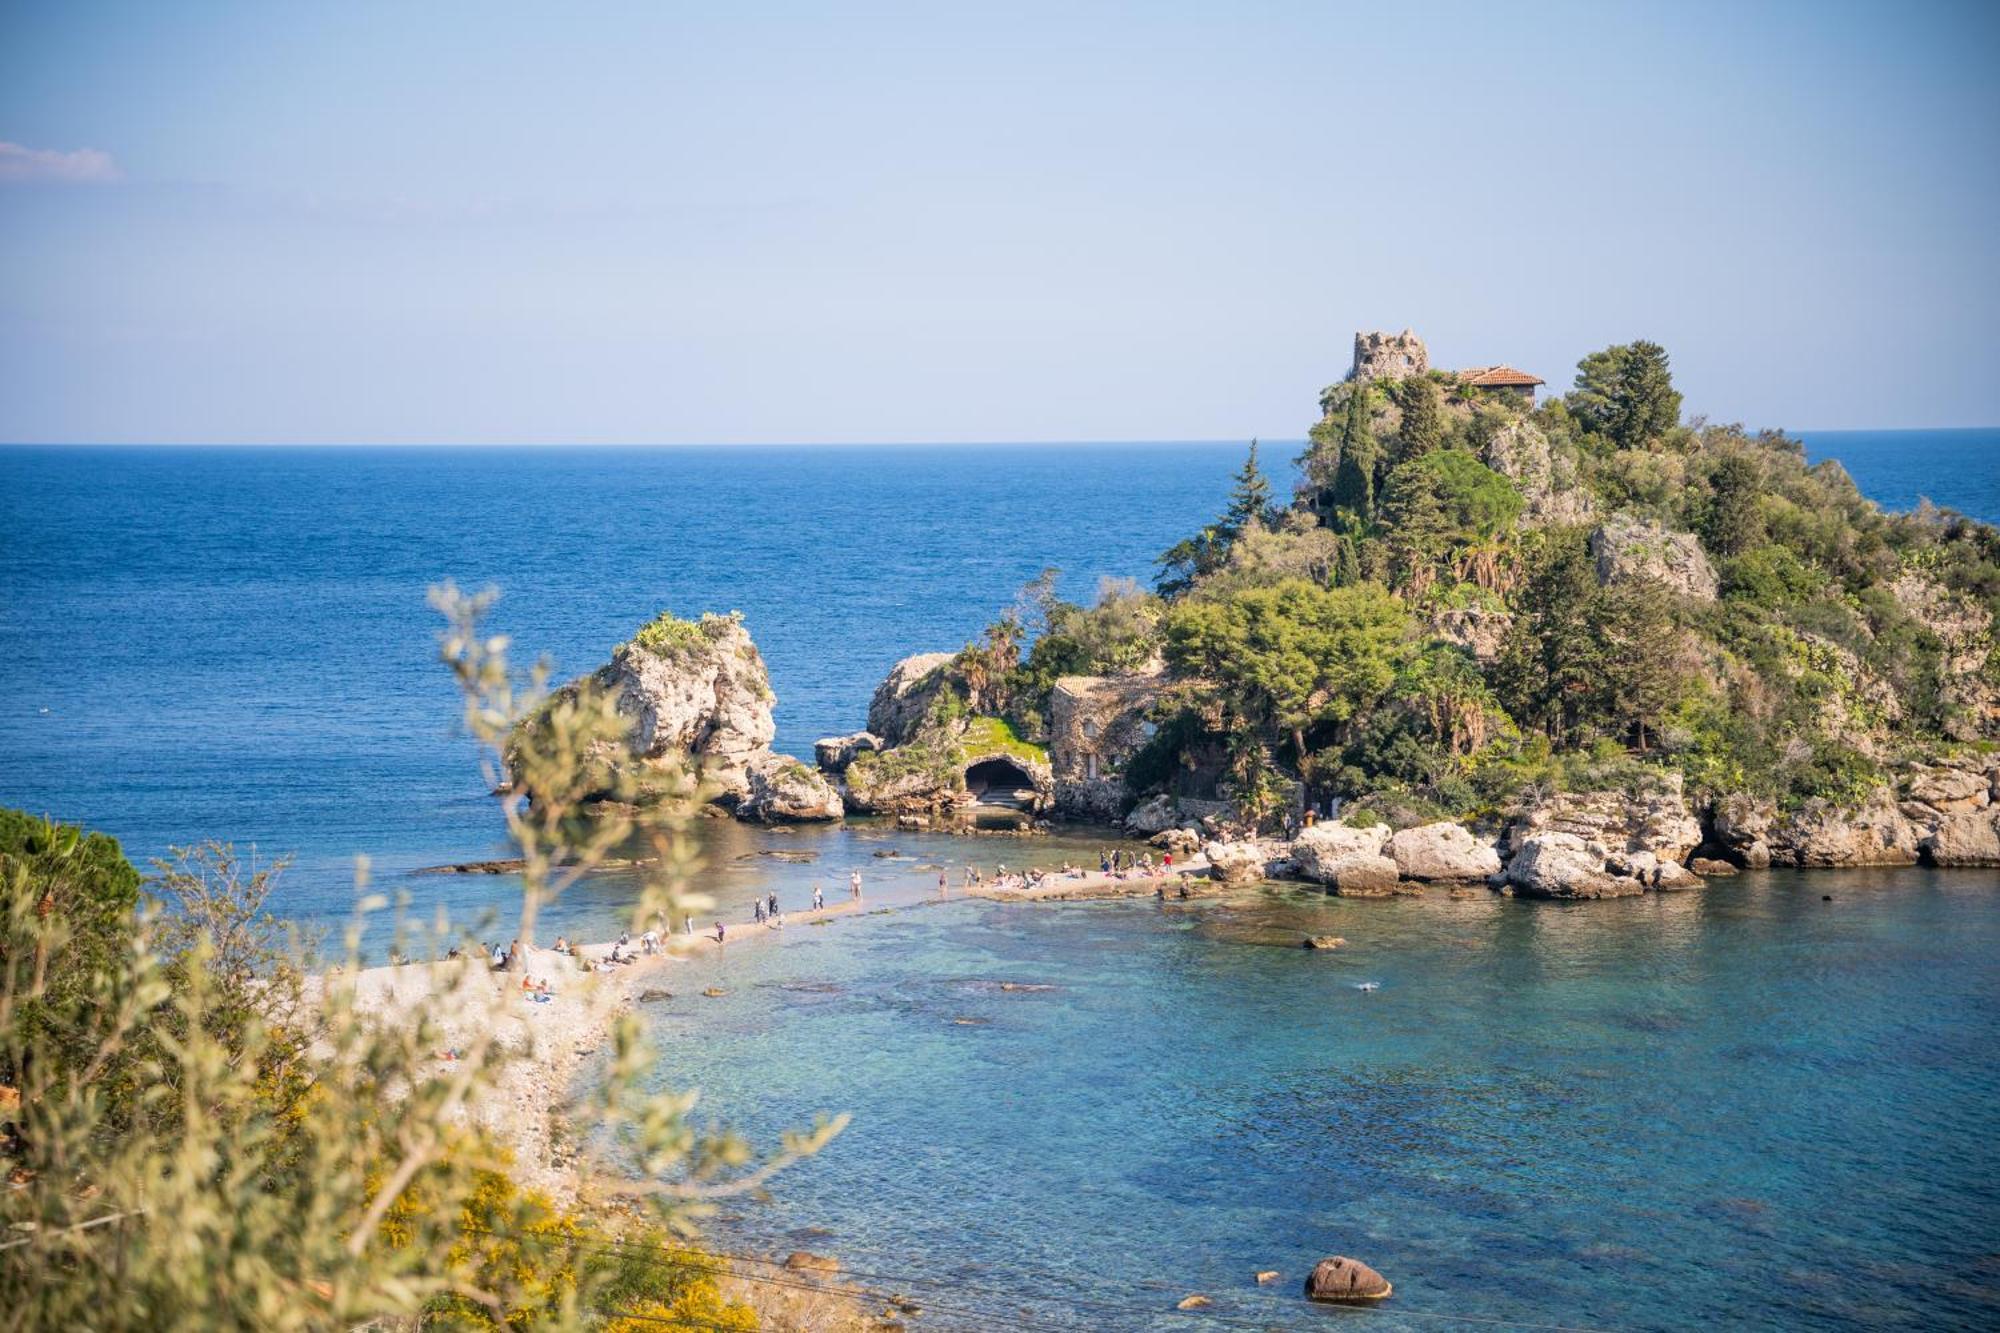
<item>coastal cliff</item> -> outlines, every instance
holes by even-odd
[[[741,818],[763,822],[819,821],[840,818],[844,808],[838,790],[809,766],[773,751],[775,696],[761,655],[739,616],[709,614],[690,622],[663,612],[615,650],[610,660],[587,679],[615,700],[619,715],[629,721],[625,736],[596,757],[624,795],[638,801],[681,794],[688,773],[697,774],[708,802]],[[552,695],[552,704],[576,697],[579,686],[573,683]]]
[[[1777,433],[1683,421],[1665,350],[1641,341],[1586,356],[1567,395],[1536,403],[1540,378],[1507,366],[1435,371],[1420,338],[1358,334],[1353,370],[1323,394],[1290,501],[1277,497],[1253,446],[1219,517],[1163,554],[1154,591],[1114,584],[1087,607],[1056,598],[1051,570],[964,651],[906,659],[875,692],[868,729],[884,748],[846,768],[850,805],[886,810],[935,797],[951,780],[936,744],[961,712],[990,717],[1046,748],[1052,810],[1069,818],[1114,822],[1169,846],[1258,844],[1267,869],[1304,872],[1346,893],[1449,880],[1534,896],[1597,897],[1682,887],[1746,867],[2000,864],[2000,653],[2000,532],[1930,505],[1894,515],[1863,498],[1836,462],[1808,463],[1801,445]],[[1384,838],[1281,837],[1336,810]],[[1214,861],[1249,868],[1257,854],[1223,851]]]

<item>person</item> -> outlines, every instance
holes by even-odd
[[[1173,866],[1173,856],[1170,850],[1163,852],[1162,865],[1162,875],[1170,874]]]
[[[1107,875],[1111,873],[1111,855],[1108,851],[1100,850],[1100,874]]]
[[[692,917],[690,913],[688,916],[684,917],[684,935],[691,937],[695,934],[692,922]]]
[[[941,868],[938,877],[938,886],[941,897],[948,896],[948,875],[946,871]]]
[[[812,905],[814,910],[822,910],[824,905],[823,887],[816,881],[812,888]]]
[[[655,955],[658,951],[659,937],[656,930],[650,928],[641,935],[641,942],[644,953],[649,956]]]
[[[856,868],[851,871],[850,876],[851,895],[853,899],[858,900],[862,897],[862,878],[860,869]]]
[[[565,954],[569,952],[569,947],[566,936],[559,936],[553,947],[554,951],[560,954]]]
[[[725,926],[721,921],[717,921],[715,925],[715,941],[720,945],[725,942],[726,934]]]
[[[766,915],[763,899],[753,900],[753,922],[762,924],[765,920]]]
[[[768,896],[766,912],[767,919],[776,916],[779,909],[778,898],[775,891]]]

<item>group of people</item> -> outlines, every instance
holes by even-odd
[[[1100,853],[1100,873],[1113,878],[1126,878],[1136,874],[1143,878],[1150,878],[1157,874],[1163,877],[1172,873],[1173,859],[1171,851],[1163,852],[1162,859],[1157,868],[1149,851],[1136,857],[1128,849],[1109,849]]]

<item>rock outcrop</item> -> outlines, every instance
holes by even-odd
[[[837,775],[844,772],[861,753],[877,752],[886,747],[882,738],[867,730],[840,736],[824,737],[815,742],[815,759],[822,771]]]
[[[1259,841],[1210,842],[1205,849],[1212,877],[1223,884],[1236,885],[1255,883],[1266,878],[1268,865],[1274,859],[1272,851]]]
[[[1684,863],[1703,841],[1702,825],[1686,802],[1680,774],[1661,775],[1647,791],[1561,792],[1523,811],[1510,825],[1506,839],[1511,851],[1529,836],[1544,832],[1565,832],[1605,847],[1608,853],[1646,853],[1659,862]]]
[[[1413,881],[1406,881],[1400,876],[1396,862],[1382,855],[1362,853],[1348,857],[1334,864],[1325,874],[1323,881],[1329,893],[1347,897],[1383,897],[1405,892],[1420,892],[1420,885]]]
[[[1332,884],[1339,865],[1357,858],[1378,858],[1391,832],[1386,825],[1359,827],[1333,821],[1320,823],[1301,831],[1291,846],[1290,857],[1302,877],[1325,884]]]
[[[1887,788],[1876,788],[1857,808],[1845,809],[1823,799],[1808,800],[1799,809],[1773,819],[1765,836],[1773,863],[1801,867],[1839,867],[1913,864],[1918,858],[1918,833]]]
[[[1938,638],[1943,654],[1938,684],[1947,708],[1943,730],[1953,739],[1962,741],[2000,734],[2000,679],[1987,669],[1995,649],[1992,614],[1968,596],[1951,592],[1933,578],[1915,571],[1906,571],[1888,585],[1896,600]]]
[[[1620,512],[1604,521],[1588,538],[1599,581],[1609,586],[1643,579],[1659,583],[1678,594],[1698,601],[1714,601],[1720,582],[1695,534],[1671,531],[1657,523]]]
[[[802,822],[840,819],[844,813],[844,801],[840,790],[819,773],[791,756],[768,754],[748,766],[748,790],[735,811],[740,817],[765,822]]]
[[[1551,831],[1532,834],[1521,841],[1507,866],[1505,880],[1521,896],[1569,899],[1629,896],[1642,893],[1647,886],[1641,879],[1611,874],[1605,866],[1610,852],[1604,847],[1572,833]]]
[[[2000,815],[1990,809],[1950,813],[1940,821],[1935,829],[1921,840],[1919,847],[1926,860],[1940,867],[2000,866]]]
[[[880,738],[885,748],[901,745],[914,738],[929,716],[932,706],[949,683],[947,668],[953,657],[950,653],[923,653],[904,658],[894,665],[871,699],[867,717],[867,731]]]
[[[1493,433],[1480,452],[1485,465],[1512,481],[1524,496],[1525,504],[1520,521],[1524,528],[1582,524],[1594,516],[1590,492],[1579,484],[1567,459],[1557,458],[1545,433],[1531,421],[1519,419],[1506,423]]]
[[[1398,831],[1388,841],[1388,853],[1403,878],[1431,882],[1484,880],[1501,870],[1500,857],[1492,845],[1477,838],[1461,824],[1449,820]]]

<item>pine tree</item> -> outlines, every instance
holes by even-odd
[[[1592,353],[1579,362],[1574,388],[1567,400],[1571,411],[1592,432],[1608,439],[1616,448],[1640,448],[1676,427],[1683,398],[1673,387],[1667,352],[1657,344],[1642,340]]]
[[[1383,493],[1381,520],[1386,533],[1392,583],[1412,598],[1421,597],[1435,580],[1437,565],[1450,547],[1451,523],[1438,494],[1434,474],[1418,460],[1398,465],[1390,474]]]
[[[1594,568],[1580,532],[1552,534],[1552,544],[1543,551],[1520,601],[1521,610],[1506,637],[1494,673],[1497,691],[1511,714],[1521,723],[1538,728],[1560,745],[1601,716],[1606,667],[1604,643],[1598,629],[1599,591]]]
[[[1273,515],[1270,484],[1260,469],[1258,461],[1258,442],[1252,439],[1245,463],[1236,475],[1228,508],[1217,527],[1231,540],[1252,526],[1267,527],[1272,525]]]

